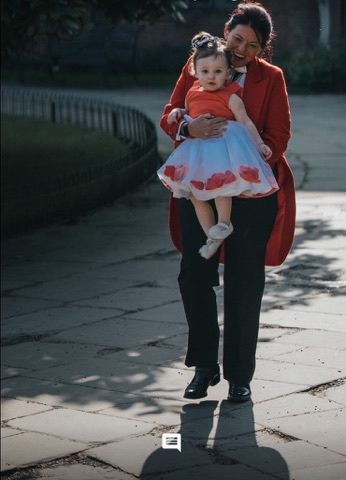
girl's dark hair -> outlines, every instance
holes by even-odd
[[[269,60],[271,60],[272,50],[271,42],[275,39],[276,33],[273,28],[273,24],[270,12],[264,8],[262,4],[258,2],[253,2],[249,0],[244,0],[231,12],[229,21],[224,26],[230,31],[239,25],[246,25],[251,27],[255,32],[265,57]]]
[[[229,53],[225,48],[226,44],[225,40],[218,37],[213,36],[207,32],[201,31],[192,38],[191,45],[192,60],[189,65],[189,71],[193,76],[196,71],[196,64],[197,60],[211,56],[213,56],[216,58],[220,56],[225,56],[228,63],[230,66],[230,57]]]

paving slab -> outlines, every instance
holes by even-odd
[[[309,392],[297,393],[280,397],[257,403],[254,403],[253,409],[256,420],[264,425],[266,425],[267,420],[284,417],[288,417],[310,413],[322,412],[330,410],[335,410],[340,408],[340,404],[325,397],[322,398]]]
[[[326,292],[320,292],[319,295],[311,296],[307,297],[304,302],[293,302],[290,306],[289,310],[296,311],[304,312],[308,313],[308,312],[317,314],[317,320],[319,314],[322,313],[324,314],[339,315],[342,322],[345,318],[346,300],[345,301],[344,289],[342,289],[336,293],[331,295]]]
[[[63,466],[53,466],[49,468],[43,468],[36,472],[40,480],[135,480],[134,476],[125,473],[111,467],[105,466],[102,467],[85,465],[65,465]]]
[[[332,381],[341,378],[343,374],[341,367],[333,368],[326,366],[314,366],[303,364],[294,363],[293,360],[290,364],[289,362],[260,359],[257,361],[256,374],[256,378],[270,380],[280,382],[280,381],[290,383],[312,386]]]
[[[102,267],[92,270],[89,274],[98,278],[125,280],[133,284],[139,283],[142,284],[146,282],[155,283],[162,285],[169,281],[169,286],[177,284],[177,280],[179,261],[179,253],[175,250],[169,250],[166,244],[166,249],[153,255],[149,255],[132,260]],[[135,262],[135,267],[130,262]],[[152,275],[155,271],[155,276]]]
[[[282,337],[278,340],[281,343],[289,343],[301,345],[305,345],[324,348],[330,348],[331,345],[336,350],[346,350],[346,333],[342,332],[325,331],[315,330],[301,330],[301,331],[292,333],[291,335]]]
[[[183,403],[183,398],[175,400],[176,399],[163,399],[157,398],[151,401],[151,397],[142,397],[141,399],[123,405],[122,409],[116,406],[99,411],[104,415],[107,415],[145,421],[167,429],[174,425],[180,425],[181,421],[181,414],[184,402]],[[201,408],[200,416],[204,417],[205,414]]]
[[[121,410],[126,410],[134,403],[151,405],[156,403],[156,399],[140,394],[134,394],[129,392],[117,391],[105,388],[106,384],[101,388],[86,386],[82,383],[78,384],[39,380],[32,377],[27,377],[22,376],[20,380],[13,378],[6,379],[2,381],[3,404],[10,404],[15,398],[28,402],[34,401],[34,402],[45,406],[58,407],[64,407],[76,410],[88,412],[95,412],[115,407]]]
[[[257,347],[256,358],[259,359],[271,359],[272,357],[286,353],[289,353],[298,349],[303,348],[299,345],[283,344],[273,341],[274,340],[268,341],[263,341],[259,340]]]
[[[310,306],[310,311],[305,311],[299,306],[292,305],[289,312],[277,309],[273,309],[263,312],[261,316],[261,324],[286,327],[309,329],[316,330],[314,329],[333,331],[346,333],[346,322],[343,314],[337,313],[322,313]]]
[[[4,438],[13,436],[22,434],[23,432],[19,430],[13,429],[8,427],[5,427],[1,428],[1,439]]]
[[[50,410],[53,408],[47,405],[43,405],[39,403],[26,401],[22,400],[13,399],[8,398],[3,400],[1,407],[1,421],[5,421],[16,418],[24,417]]]
[[[105,349],[100,351],[99,354],[116,364],[118,362],[124,362],[137,363],[155,366],[171,366],[173,362],[181,368],[186,368],[183,363],[185,355],[185,351],[182,347],[179,351],[179,348],[173,349],[170,345],[163,340],[153,344],[130,348],[125,350],[115,351],[111,349]],[[166,340],[169,342],[170,338]]]
[[[62,263],[58,261],[50,261],[42,262],[41,259],[25,261],[22,263],[15,262],[6,266],[6,275],[2,280],[2,287],[3,291],[8,293],[12,290],[16,290],[25,287],[31,287],[46,281],[50,281],[65,277],[74,274],[86,274],[90,268],[90,266],[81,262]]]
[[[274,480],[274,477],[263,473],[255,469],[253,469],[243,465],[221,465],[215,464],[211,465],[189,468],[179,471],[152,477],[155,480],[209,480],[213,478],[220,480],[229,480],[233,478],[239,480]]]
[[[187,330],[186,325],[173,323],[163,322],[159,324],[155,321],[130,319],[122,314],[120,317],[101,320],[90,325],[84,325],[77,328],[72,328],[50,336],[50,341],[57,342],[74,342],[78,344],[93,345],[116,348],[131,348],[136,346],[140,346],[168,339]]]
[[[44,369],[66,364],[70,364],[71,361],[85,361],[91,357],[96,356],[101,347],[94,345],[90,346],[86,345],[66,343],[55,343],[42,341],[42,342],[34,341],[36,342],[26,342],[15,345],[2,347],[2,360],[4,364],[11,367],[28,368],[29,366],[32,371]]]
[[[127,314],[127,318],[131,319],[148,320],[162,322],[182,323],[186,325],[184,310],[180,300],[174,300],[162,305],[156,306],[152,308],[147,308],[139,312],[135,312]]]
[[[86,300],[85,299],[75,301],[80,305],[91,306],[95,308],[115,308],[124,310],[126,312],[131,312],[165,304],[171,301],[178,301],[178,292],[168,287],[154,286],[141,284],[109,294],[105,293],[104,295],[94,296]]]
[[[64,303],[73,301],[78,302],[81,300],[96,298],[100,295],[106,295],[115,291],[113,289],[122,288],[126,285],[124,281],[118,282],[115,281],[111,282],[107,279],[95,278],[95,276],[87,278],[85,275],[74,275],[61,279],[48,281],[39,285],[27,288],[21,288],[20,293],[25,297],[31,298],[52,300],[54,301],[59,300]],[[120,282],[120,286],[116,284]]]
[[[287,435],[304,440],[312,444],[325,448],[342,455],[346,455],[345,432],[345,425],[346,417],[345,408],[335,410],[298,415],[291,417],[283,417],[276,419],[270,419],[266,422],[268,426]]]
[[[1,380],[8,378],[18,377],[22,374],[24,374],[28,372],[28,369],[26,369],[15,367],[7,367],[9,366],[2,365],[1,368]]]
[[[346,406],[346,383],[344,383],[336,386],[332,386],[327,390],[322,391],[322,395],[326,397],[329,401],[333,401],[338,403],[344,406]]]
[[[20,295],[8,295],[3,297],[1,302],[2,316],[3,319],[20,318],[20,316],[30,313],[36,313],[49,308],[55,307],[62,306],[62,302],[59,300],[51,300],[43,299],[27,298]]]
[[[229,438],[217,438],[212,440],[208,440],[206,444],[207,447],[214,450],[216,454],[227,455],[227,458],[231,459],[231,452],[240,450],[238,449],[257,447],[265,447],[273,449],[275,451],[276,446],[280,445],[283,443],[290,441],[290,439],[270,429],[262,428],[245,435]],[[244,407],[245,408],[253,408],[249,406]]]
[[[109,444],[91,449],[87,453],[91,458],[95,458],[124,471],[138,476],[151,474],[155,474],[173,471],[181,471],[193,466],[200,465],[205,466],[212,463],[212,459],[206,452],[187,443],[182,442],[181,452],[176,449],[171,449],[167,450],[162,448],[162,435],[147,435]],[[135,455],[128,454],[136,451]]]
[[[105,390],[99,390],[81,385],[76,385],[51,381],[44,381],[30,377],[21,376],[20,380],[13,378],[6,379],[2,381],[2,385],[3,405],[8,405],[14,402],[14,398],[28,402],[33,401],[41,406],[64,407],[84,411],[96,411],[112,407],[115,404],[131,402],[132,397],[126,398],[125,394],[119,394]],[[133,398],[138,399],[135,395]],[[13,407],[15,410],[15,402]]]
[[[160,367],[153,368],[151,365],[144,365],[136,363],[120,362],[116,364],[102,358],[97,358],[86,362],[70,365],[68,369],[64,366],[53,367],[49,369],[31,372],[29,377],[65,384],[79,385],[96,389],[100,389],[100,396],[109,398],[112,395],[108,392],[121,392],[124,394],[133,394],[163,398],[181,398],[187,384],[191,376],[190,372],[186,369],[181,371],[172,368]],[[98,394],[93,390],[90,395],[93,397]],[[226,388],[223,393],[226,395]]]
[[[265,325],[261,324],[260,327],[258,337],[258,342],[261,343],[269,343],[280,338],[291,334],[295,331],[291,328],[286,328],[278,327],[274,325],[272,326]]]
[[[346,462],[341,463],[333,464],[332,465],[322,466],[305,469],[298,469],[300,470],[292,469],[290,472],[290,479],[293,480],[299,479],[297,480],[344,480],[346,477]],[[286,480],[286,477],[279,475],[277,476],[283,480]]]
[[[346,373],[346,351],[336,351],[330,348],[312,347],[304,347],[292,352],[279,354],[272,357],[272,360],[303,365],[309,365],[319,367],[328,366],[326,367],[336,369],[343,377]]]
[[[256,447],[240,449],[229,453],[233,458],[243,464],[254,467],[263,472],[270,474],[282,473],[283,465],[282,458],[286,464],[289,471],[292,464],[296,470],[305,469],[312,467],[328,465],[341,463],[345,461],[345,456],[330,451],[325,448],[319,447],[303,441],[286,442],[276,446],[275,450],[278,454],[276,460],[273,456],[272,450],[265,447]]]
[[[256,378],[252,382],[251,387],[252,393],[252,397],[254,402],[260,402],[284,396],[294,393],[299,393],[309,388],[308,385],[298,384],[280,381],[270,380],[263,380]]]
[[[47,308],[19,316],[16,316],[16,320],[14,323],[12,317],[3,320],[2,333],[5,338],[7,343],[13,343],[25,337],[47,335],[59,332],[63,330],[94,322],[119,315],[123,313],[121,310],[103,308],[99,310],[91,307],[84,307],[77,305],[61,305],[51,308]]]
[[[10,427],[28,431],[33,431],[53,435],[54,437],[65,438],[88,445],[118,440],[119,438],[146,433],[152,430],[153,425],[140,421],[113,417],[100,414],[75,411],[67,409],[60,408],[22,418],[11,420],[7,423]]]
[[[39,433],[26,432],[15,436],[7,437],[2,440],[2,451],[1,470],[4,471],[19,467],[23,467],[66,456],[78,452],[82,451],[86,448],[85,444],[65,439],[57,438],[53,436],[39,434]]]
[[[190,422],[182,425],[182,437],[187,441],[203,444],[214,441],[214,443],[222,441],[230,441],[234,438],[238,438],[244,435],[253,434],[258,430],[262,430],[262,427],[254,422],[253,414],[246,408],[237,410],[232,413],[228,413],[227,417],[223,416],[216,417],[212,420],[208,419],[204,419],[194,422]]]

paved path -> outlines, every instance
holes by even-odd
[[[346,218],[346,123],[345,118],[346,96],[291,96],[294,135],[289,147],[288,155],[296,176],[298,209],[296,237],[292,252],[283,266],[268,270],[258,348],[258,363],[253,385],[253,402],[237,406],[226,402],[227,385],[224,381],[209,390],[209,396],[201,402],[185,402],[181,395],[193,373],[184,366],[187,331],[176,279],[179,268],[179,256],[172,247],[167,230],[167,193],[157,180],[108,207],[81,218],[76,225],[53,225],[30,234],[20,235],[3,241],[2,256],[2,422],[2,476],[9,479],[98,480],[128,480],[138,478],[154,480],[230,480],[339,480],[346,479],[345,407],[346,403],[346,242],[345,238]],[[106,93],[111,99],[143,109],[156,123],[169,94],[167,90],[137,90]],[[181,433],[183,450],[162,448],[163,433]],[[160,149],[164,157],[171,150],[170,141],[159,131]],[[220,307],[222,302],[222,287],[217,290]]]

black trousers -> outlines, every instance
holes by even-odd
[[[255,368],[255,358],[258,335],[260,311],[265,282],[265,268],[264,264],[266,247],[277,213],[277,202],[276,193],[269,196],[255,199],[233,198],[232,219],[235,231],[225,241],[224,288],[224,322],[223,373],[225,379],[240,385],[248,385],[252,379]],[[187,366],[210,367],[215,366],[219,360],[219,346],[220,334],[215,291],[213,287],[219,285],[219,253],[207,261],[199,255],[198,250],[205,243],[206,237],[198,221],[191,200],[180,199],[180,215],[182,242],[182,256],[180,273],[178,278],[181,295],[189,328],[188,347],[185,363]]]

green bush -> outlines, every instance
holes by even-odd
[[[345,51],[337,48],[318,47],[318,48],[308,50],[306,49],[298,50],[285,60],[278,63],[284,71],[288,87],[290,93],[341,93],[346,91],[346,55]]]
[[[160,46],[156,49],[141,51],[136,61],[135,74],[128,73],[113,72],[111,68],[96,69],[92,67],[79,68],[61,67],[60,71],[53,74],[48,66],[32,66],[28,65],[4,66],[1,71],[1,80],[28,85],[79,88],[107,88],[112,89],[129,88],[139,86],[166,86],[173,87],[189,52],[185,49],[164,47]],[[274,58],[274,63],[281,67],[284,71],[289,93],[341,93],[346,92],[346,52],[340,48],[318,47],[314,49],[303,49],[295,51],[286,58]]]

